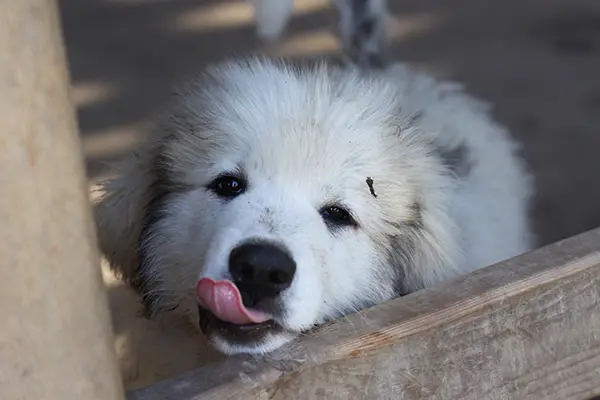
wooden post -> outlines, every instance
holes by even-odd
[[[52,0],[0,0],[0,171],[0,398],[13,400],[52,399],[69,400],[122,399],[124,395],[118,372],[107,305],[102,284],[81,153],[74,115],[69,98],[68,77],[56,2]]]

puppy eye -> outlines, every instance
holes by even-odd
[[[347,210],[339,206],[333,205],[335,206],[328,206],[323,208],[320,212],[325,222],[337,225],[346,226],[351,226],[356,225],[355,221]]]
[[[219,196],[225,198],[233,198],[243,193],[246,189],[246,183],[243,179],[228,175],[224,175],[217,178],[208,185],[208,189],[209,189]]]

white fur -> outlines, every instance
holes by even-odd
[[[156,138],[117,167],[117,177],[104,184],[105,195],[96,208],[101,248],[115,269],[133,282],[143,282],[142,292],[151,294],[159,311],[177,306],[176,312],[197,319],[194,288],[198,278],[229,279],[228,258],[233,247],[247,240],[265,239],[285,245],[297,263],[297,271],[292,286],[279,297],[285,312],[274,319],[286,332],[271,334],[252,344],[231,343],[216,335],[210,339],[224,353],[271,351],[310,327],[397,296],[399,286],[408,293],[525,252],[533,246],[526,213],[532,184],[506,130],[489,118],[487,106],[462,92],[457,84],[441,83],[398,63],[377,76],[363,74],[356,70],[342,70],[322,64],[311,69],[301,69],[273,61],[254,59],[248,61],[223,63],[209,69],[207,75],[182,87],[174,104],[159,122]],[[160,168],[166,169],[174,188],[161,204],[164,213],[141,244],[148,257],[139,269],[138,245],[146,214],[155,195],[156,156],[161,154]],[[249,182],[248,192],[226,203],[205,188],[220,173],[242,170]],[[339,203],[350,209],[359,226],[330,229],[317,212],[324,204]],[[466,148],[461,164],[468,172],[453,171],[436,155]],[[372,177],[375,197],[365,182]]]

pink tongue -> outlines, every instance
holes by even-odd
[[[220,320],[238,325],[242,325],[265,322],[272,317],[259,311],[247,309],[243,304],[239,289],[230,281],[215,281],[209,278],[203,278],[198,281],[197,288],[197,295],[199,303],[212,312]]]

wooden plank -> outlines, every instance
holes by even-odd
[[[231,357],[221,362],[129,394],[128,400],[282,399],[474,399],[589,399],[600,393],[600,228],[476,272],[459,279],[397,299],[350,316],[313,333],[261,360],[244,357]]]
[[[0,398],[13,400],[49,399],[72,400],[117,399],[124,398],[115,356],[109,315],[102,284],[84,172],[84,167],[73,110],[69,98],[68,78],[56,2],[52,0],[0,0],[0,154]]]

